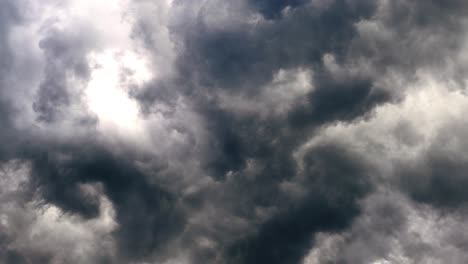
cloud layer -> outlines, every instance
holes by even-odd
[[[467,263],[468,231],[463,223],[467,220],[467,125],[464,114],[468,108],[465,90],[468,58],[467,1],[309,0],[268,1],[262,0],[178,0],[60,1],[0,0],[0,187],[0,263],[162,263],[166,264],[335,263]]]

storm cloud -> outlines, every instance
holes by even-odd
[[[468,109],[467,85],[468,18],[466,1],[270,0],[154,0],[54,1],[0,0],[0,263],[198,263],[235,264],[266,263],[279,264],[302,263],[463,263],[467,261],[468,232],[464,224],[468,215],[467,123],[464,114]]]

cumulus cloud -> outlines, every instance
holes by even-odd
[[[261,0],[176,0],[60,1],[0,0],[0,174],[0,261],[6,263],[300,263],[466,263],[467,238],[463,223],[467,216],[467,123],[463,118],[468,106],[465,88],[468,41],[466,1],[310,0],[267,1]]]

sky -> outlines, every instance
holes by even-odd
[[[430,263],[453,264],[468,263],[468,127],[468,2],[464,0],[52,0],[0,0],[0,263],[13,264],[263,264],[407,264]]]

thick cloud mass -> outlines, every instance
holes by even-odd
[[[192,0],[144,0],[62,1],[0,0],[0,263],[137,263],[190,264],[194,263],[239,264],[262,263],[280,264],[347,263],[468,263],[468,230],[464,224],[468,218],[467,122],[468,98],[466,94],[468,55],[468,2],[460,0],[392,0]]]

